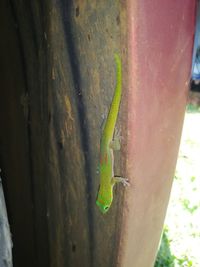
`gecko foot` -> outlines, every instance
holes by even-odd
[[[114,136],[117,137],[120,141],[122,137],[121,134],[121,129],[115,128]]]
[[[110,148],[116,151],[119,150],[120,150],[121,144],[121,138],[122,138],[121,134],[121,130],[120,130],[116,128],[115,131],[113,140],[110,142]]]
[[[117,176],[115,176],[112,178],[114,183],[122,183],[124,187],[125,186],[130,186],[129,180],[126,178],[121,177]]]
[[[109,147],[114,150],[116,150],[114,151],[120,150],[120,140],[119,139],[115,137],[116,138],[112,141],[110,143]]]

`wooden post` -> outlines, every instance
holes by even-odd
[[[27,1],[1,1],[0,16],[3,37],[0,43],[1,59],[0,68],[1,85],[0,112],[0,162],[3,174],[6,194],[6,200],[13,239],[13,254],[14,266],[44,267],[81,266],[101,266],[105,267],[118,266],[134,266],[149,267],[154,261],[168,200],[177,154],[186,100],[192,49],[194,21],[194,0],[167,1],[164,5],[162,0],[140,1],[113,1],[109,0],[97,1]],[[101,215],[95,203],[99,182],[99,176],[97,171],[99,159],[99,143],[103,119],[107,114],[115,87],[115,71],[114,52],[120,53],[123,61],[123,95],[117,128],[121,129],[122,141],[122,153],[116,153],[115,172],[130,179],[131,187],[125,191],[120,185],[115,188],[113,206],[107,215]]]

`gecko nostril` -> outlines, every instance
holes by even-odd
[[[72,252],[76,252],[76,244],[73,243],[72,246]]]
[[[78,17],[80,13],[79,8],[79,6],[77,6],[75,10],[76,16],[77,17]]]

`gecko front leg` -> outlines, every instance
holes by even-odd
[[[124,187],[125,186],[130,186],[129,180],[126,178],[118,176],[114,176],[113,178],[112,176],[112,182],[113,184],[118,183],[122,183]]]

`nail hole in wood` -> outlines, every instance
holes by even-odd
[[[76,16],[77,17],[78,17],[80,13],[79,10],[79,6],[77,6],[75,10]]]
[[[120,15],[118,13],[118,16],[116,18],[117,25],[121,24],[120,23]]]
[[[76,246],[73,242],[72,247],[72,252],[74,252],[75,254],[76,250]]]

